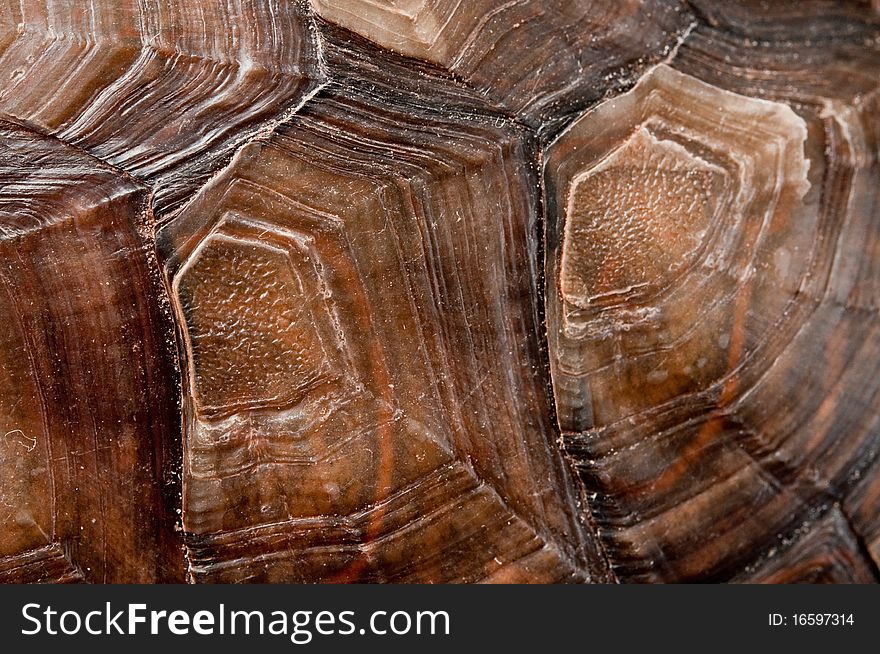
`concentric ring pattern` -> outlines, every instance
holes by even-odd
[[[869,0],[76,0],[0,0],[0,302],[7,320],[0,346],[0,581],[193,582],[862,582],[880,579],[880,8]]]

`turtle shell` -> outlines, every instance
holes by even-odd
[[[219,0],[0,1],[0,303],[8,322],[0,337],[0,580],[116,582],[871,582],[880,580],[880,6],[864,0],[525,1]]]

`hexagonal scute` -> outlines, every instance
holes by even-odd
[[[875,577],[880,558],[880,514],[877,510],[880,431],[878,417],[878,310],[880,297],[878,208],[880,201],[880,19],[865,2],[824,3],[816,0],[767,4],[751,0],[736,4],[717,0],[699,0],[693,4],[704,20],[677,52],[675,68],[726,90],[789,104],[807,124],[808,138],[805,145],[811,187],[804,199],[802,230],[813,238],[810,249],[795,254],[810,261],[810,271],[800,279],[799,300],[813,311],[753,394],[746,420],[762,426],[754,450],[777,478],[796,487],[812,530],[828,532],[816,517],[840,508],[839,518],[847,524],[863,558],[871,558]],[[839,561],[858,558],[853,552],[840,551]],[[771,549],[790,538],[782,532]],[[843,532],[837,543],[853,542]],[[780,253],[782,264],[793,258],[787,253]],[[810,525],[799,524],[798,531],[806,531]]]
[[[301,4],[251,0],[231,4],[225,0],[91,0],[87,2],[54,2],[35,0],[21,3],[1,0],[0,11],[0,97],[0,111],[83,148],[95,156],[156,185],[156,211],[163,213],[177,208],[213,173],[219,160],[229,157],[246,138],[277,120],[286,109],[295,108],[320,80],[316,41]]]
[[[370,96],[332,83],[271,136],[253,141],[172,221],[159,230],[157,242],[182,334],[186,373],[183,518],[193,578],[199,581],[479,581],[575,581],[605,574],[597,552],[577,517],[575,488],[554,441],[539,350],[534,262],[537,250],[537,180],[530,162],[534,154],[526,132],[444,77],[364,64],[365,52],[348,62],[361,67]],[[422,85],[455,100],[442,111],[405,101]]]
[[[149,230],[147,190],[78,150],[16,124],[0,120],[0,306],[5,323],[0,339],[0,505],[0,582],[56,582],[79,581],[139,583],[183,580],[182,542],[175,528],[178,493],[171,471],[179,464],[174,427],[180,419],[175,404],[178,383],[173,366],[175,353],[168,346],[173,329],[167,314],[149,300],[161,286],[145,235]]]
[[[549,217],[547,235],[547,317],[557,414],[566,449],[576,457],[613,568],[622,578],[659,581],[724,579],[797,528],[805,530],[851,487],[877,447],[878,415],[865,416],[860,408],[880,393],[880,381],[870,365],[880,348],[880,324],[866,307],[868,287],[853,288],[851,275],[842,271],[841,252],[852,265],[866,257],[877,237],[860,208],[833,205],[839,189],[827,187],[812,125],[785,104],[738,95],[661,64],[644,77],[634,89],[585,113],[549,147],[545,168],[545,191]],[[863,560],[856,537],[838,541],[855,562]],[[851,129],[853,148],[866,134]],[[866,567],[856,568],[855,578],[864,578]],[[856,244],[853,229],[868,239]]]
[[[685,393],[695,393],[719,381],[744,348],[760,340],[760,334],[731,337],[734,301],[742,284],[769,265],[785,282],[784,254],[806,245],[807,235],[784,228],[808,186],[803,149],[806,131],[802,120],[786,107],[723,92],[664,66],[658,66],[629,93],[603,104],[581,118],[549,149],[546,166],[548,203],[563,219],[548,230],[548,288],[556,288],[558,275],[559,295],[548,296],[549,314],[560,328],[551,330],[558,383],[556,397],[562,430],[580,431],[578,413],[587,408],[591,427],[609,425]],[[784,306],[795,288],[767,298],[766,310]],[[644,379],[642,391],[633,394],[632,384]],[[698,325],[692,307],[701,307]],[[767,233],[783,233],[768,242]]]

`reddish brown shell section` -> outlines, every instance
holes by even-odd
[[[84,0],[0,0],[0,308],[7,320],[0,346],[0,581],[193,582],[863,582],[880,580],[880,99],[880,14],[872,0],[386,0]]]
[[[146,189],[79,150],[10,122],[0,122],[0,251],[2,259],[0,304],[8,322],[0,338],[2,462],[0,466],[0,499],[4,507],[0,537],[0,581],[52,581],[147,582],[181,580],[183,558],[175,524],[176,495],[172,472],[178,461],[174,426],[177,419],[174,351],[167,346],[171,324],[153,300],[159,286],[148,233],[150,219]]]

